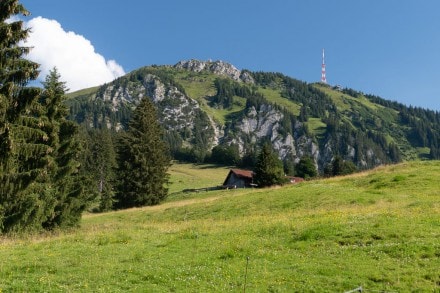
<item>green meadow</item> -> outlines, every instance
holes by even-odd
[[[183,199],[181,192],[186,189],[198,189],[210,187],[221,186],[223,183],[230,169],[226,167],[206,164],[174,164],[167,170],[170,175],[169,195],[169,199]]]
[[[345,177],[308,181],[300,184],[274,188],[223,190],[194,193],[179,193],[181,189],[194,188],[199,179],[209,186],[221,184],[228,169],[211,166],[174,165],[171,169],[171,197],[161,205],[100,214],[85,214],[79,228],[66,232],[55,232],[43,235],[5,237],[0,239],[0,292],[344,292],[361,286],[367,292],[436,292],[440,291],[440,161],[403,163]]]

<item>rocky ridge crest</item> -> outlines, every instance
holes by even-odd
[[[236,81],[240,81],[248,83],[255,83],[252,77],[247,71],[241,71],[231,64],[220,60],[214,61],[209,60],[207,61],[203,61],[192,59],[178,62],[174,67],[177,69],[183,69],[195,72],[199,72],[206,71],[213,73],[220,76],[228,77]]]

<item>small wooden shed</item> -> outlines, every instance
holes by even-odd
[[[252,187],[253,185],[253,177],[254,173],[253,171],[236,169],[231,169],[228,174],[223,184],[224,189],[225,188],[241,188]]]

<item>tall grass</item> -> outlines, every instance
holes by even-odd
[[[341,292],[361,286],[366,290],[406,292],[410,291],[431,292],[440,290],[440,208],[438,178],[440,171],[440,162],[414,162],[385,167],[351,176],[312,181],[280,188],[235,190],[208,192],[201,197],[174,199],[158,206],[94,215],[85,215],[80,229],[50,235],[2,240],[0,246],[0,289],[5,292],[15,291],[146,292],[243,292],[248,257],[246,292]]]

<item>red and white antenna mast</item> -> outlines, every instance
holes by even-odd
[[[327,83],[326,76],[325,59],[325,53],[323,48],[322,53],[322,65],[321,78],[321,82],[326,84]]]

